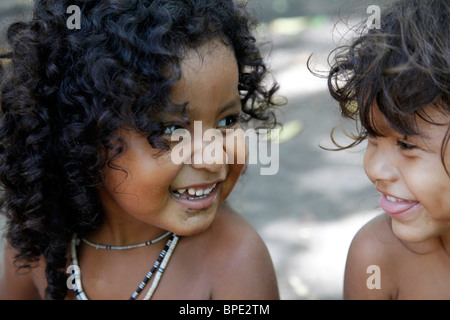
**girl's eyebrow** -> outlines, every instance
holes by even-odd
[[[241,103],[240,97],[238,96],[236,96],[233,101],[232,101],[228,103],[219,110],[219,114],[221,114],[225,112],[230,109],[235,108],[235,107],[240,105]]]

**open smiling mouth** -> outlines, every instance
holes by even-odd
[[[201,189],[190,188],[186,189],[179,189],[172,192],[172,193],[175,197],[180,198],[191,200],[199,200],[207,198],[209,196],[216,186],[216,184],[215,184],[209,188]]]
[[[186,208],[197,210],[208,208],[212,206],[216,201],[219,187],[220,183],[214,183],[214,184],[199,186],[194,186],[170,191],[172,198],[182,206]]]
[[[416,201],[411,201],[395,197],[382,193],[379,203],[380,207],[394,218],[398,219],[405,218],[413,214],[418,211],[416,209],[420,208],[421,206],[420,202]]]

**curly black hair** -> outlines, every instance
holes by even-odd
[[[274,96],[278,89],[276,82],[262,84],[269,72],[262,58],[252,31],[256,24],[244,4],[238,4],[230,0],[78,0],[39,0],[35,2],[31,20],[11,24],[6,33],[11,52],[2,55],[0,90],[1,115],[0,130],[0,180],[4,190],[0,200],[8,218],[7,239],[18,252],[15,262],[18,268],[30,268],[41,258],[45,259],[47,280],[46,297],[52,299],[63,299],[67,293],[65,268],[67,247],[74,231],[82,236],[98,228],[102,220],[102,212],[96,188],[103,183],[102,169],[123,152],[125,144],[114,134],[119,128],[128,127],[148,135],[149,144],[164,151],[168,148],[161,137],[167,112],[182,112],[183,106],[172,104],[169,97],[173,85],[181,79],[181,63],[187,51],[196,48],[209,41],[219,39],[233,49],[239,68],[239,89],[245,121],[260,120],[269,127],[276,123],[274,112],[276,104]],[[66,11],[70,5],[77,5],[81,10],[81,29],[69,29],[66,22],[70,15]],[[114,154],[112,158],[106,158],[105,154]]]
[[[431,123],[423,109],[431,104],[446,114],[450,114],[450,35],[450,6],[448,0],[402,0],[394,2],[382,11],[380,19],[380,28],[367,29],[364,24],[355,39],[348,45],[339,47],[330,54],[331,68],[328,76],[328,87],[332,96],[339,104],[342,116],[354,120],[358,125],[356,134],[352,135],[353,141],[350,145],[342,146],[332,137],[333,141],[339,149],[350,148],[364,141],[368,134],[375,136],[381,135],[373,121],[373,105],[375,100],[383,116],[395,130],[406,136],[418,134],[417,119],[421,118]],[[449,142],[450,126],[442,143],[441,155],[442,161],[445,167],[445,151]]]

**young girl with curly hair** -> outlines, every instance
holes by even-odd
[[[195,121],[201,121],[203,129],[236,129],[253,119],[261,121],[269,127],[275,123],[273,97],[278,85],[262,85],[268,72],[250,30],[254,25],[243,7],[230,0],[149,0],[61,1],[36,1],[31,21],[13,23],[6,34],[12,52],[3,54],[0,138],[0,179],[4,189],[2,201],[7,219],[7,239],[3,275],[0,282],[0,297],[11,299],[41,298],[66,299],[278,299],[279,295],[273,266],[266,247],[254,229],[225,202],[245,166],[236,161],[206,163],[206,161],[177,164],[170,160],[171,134],[178,127],[192,132]],[[67,7],[77,5],[81,12],[80,29],[67,27]],[[223,145],[223,157],[237,154]]]
[[[338,49],[329,77],[329,85],[332,96],[339,102],[343,116],[355,120],[358,130],[350,147],[367,140],[364,162],[365,172],[380,194],[380,207],[386,212],[368,223],[358,232],[351,245],[347,259],[344,288],[344,299],[450,299],[450,103],[449,99],[450,79],[450,7],[447,0],[409,0],[396,2],[382,11],[380,29],[369,29],[348,46]]]

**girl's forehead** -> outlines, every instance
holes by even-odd
[[[370,109],[366,110],[367,114],[367,117],[363,118],[363,125],[368,132],[372,135],[379,136],[400,136],[402,137],[406,135],[405,132],[412,131],[410,128],[413,124],[404,122],[401,126],[393,123],[398,121],[389,118],[389,116],[382,112],[380,108],[376,102],[374,102]],[[414,130],[417,130],[416,126]]]
[[[382,134],[389,134],[389,133],[394,130],[384,115],[379,108],[377,103],[375,102],[374,102],[371,109],[370,110],[370,116],[369,114],[370,124],[371,128],[375,131]]]
[[[237,86],[239,78],[237,62],[231,48],[217,41],[209,42],[198,48],[189,50],[186,55],[181,64],[182,76],[180,80],[173,86],[172,95],[173,98],[180,95],[187,94],[186,90],[191,89],[207,90],[211,86],[230,83]]]
[[[233,63],[237,63],[234,53],[231,47],[226,45],[222,42],[218,40],[209,41],[195,49],[188,49],[181,63],[181,66],[183,70],[183,74],[190,71],[197,72],[204,67],[207,67],[212,65],[217,68],[217,64],[219,64],[224,60],[226,60]]]
[[[403,123],[405,127],[403,131],[409,131],[412,126],[416,132],[417,130],[417,135],[425,139],[433,139],[434,137],[433,132],[440,131],[449,127],[450,123],[450,113],[434,105],[430,105],[416,112],[409,122],[405,120]],[[392,119],[387,119],[385,115],[381,111],[376,102],[375,101],[370,111],[370,128],[381,135],[406,135],[405,133],[395,129],[392,123]],[[442,128],[442,130],[437,130],[438,128]]]
[[[231,48],[220,42],[212,42],[204,45],[187,53],[186,58],[182,61],[181,66],[182,75],[180,80],[173,86],[170,99],[175,103],[180,104],[186,104],[186,112],[195,118],[196,114],[203,114],[204,109],[209,110],[212,115],[212,110],[220,110],[229,105],[236,106],[235,100],[240,102],[239,89],[239,68],[233,52]]]

